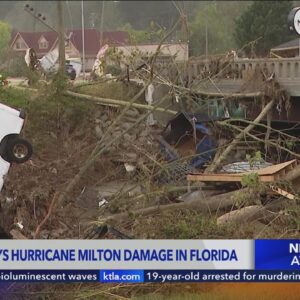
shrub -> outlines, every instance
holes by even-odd
[[[121,70],[122,71],[120,67],[116,65],[107,65],[105,70],[108,75],[109,73],[113,75],[113,76],[117,76],[121,74]]]
[[[4,71],[7,76],[14,77],[28,77],[29,68],[28,68],[26,64],[23,56],[16,56],[8,59],[7,65]]]

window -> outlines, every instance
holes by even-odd
[[[20,39],[18,39],[15,44],[15,47],[13,47],[17,50],[23,50],[27,48],[24,42]]]
[[[41,36],[41,37],[38,42],[39,46],[39,49],[47,49],[49,45],[47,40],[46,40],[44,36]]]
[[[39,43],[39,49],[47,49],[48,47],[48,42],[46,41],[42,41],[40,42]]]

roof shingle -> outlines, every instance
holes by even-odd
[[[28,46],[36,50],[37,53],[46,53],[50,51],[53,47],[59,35],[55,31],[49,32],[21,32],[13,31],[10,45],[14,41],[17,34],[20,34]],[[85,29],[84,33],[85,45],[85,53],[88,55],[96,55],[100,48],[100,32],[95,29]],[[124,45],[128,44],[129,38],[129,34],[124,31],[113,31],[111,32],[103,32],[103,44],[116,45]],[[70,40],[81,54],[82,52],[82,29],[66,30],[67,36],[72,32]],[[43,35],[48,42],[48,49],[39,49],[38,41]]]

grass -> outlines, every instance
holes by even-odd
[[[85,85],[75,88],[74,91],[80,93],[95,96],[112,99],[129,101],[140,91],[141,87],[134,83],[125,84],[121,82],[107,82],[105,83],[97,83],[89,85]],[[144,102],[144,96],[142,95],[138,100]]]
[[[2,103],[17,109],[24,109],[27,116],[22,135],[31,140],[33,144],[35,151],[39,152],[39,150],[47,148],[47,146],[57,142],[57,139],[53,139],[53,135],[57,137],[62,135],[67,136],[81,132],[86,128],[92,129],[91,122],[93,121],[92,117],[96,111],[102,109],[98,106],[89,103],[88,106],[85,102],[79,101],[75,101],[73,98],[61,95],[53,95],[48,89],[52,87],[46,87],[38,91],[38,93],[33,93],[29,91],[21,90],[11,87],[8,87],[0,89],[0,103]]]
[[[0,86],[0,99],[1,103],[8,105],[15,108],[27,108],[32,98],[32,93],[27,91],[21,90],[16,89],[12,87],[8,87],[2,88]]]

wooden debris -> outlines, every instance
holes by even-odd
[[[25,236],[19,231],[15,229],[12,229],[10,232],[10,233],[13,238],[13,239],[20,240],[24,240],[29,239]]]
[[[271,187],[271,188],[274,192],[287,198],[291,200],[295,200],[295,195],[292,194],[282,189],[275,187]]]
[[[211,182],[241,182],[243,176],[248,175],[252,173],[256,173],[259,177],[261,182],[273,182],[278,180],[282,178],[286,175],[288,171],[294,168],[298,164],[296,159],[290,161],[279,164],[256,170],[240,173],[227,173],[205,174],[188,174],[187,177],[188,182],[192,181]]]

